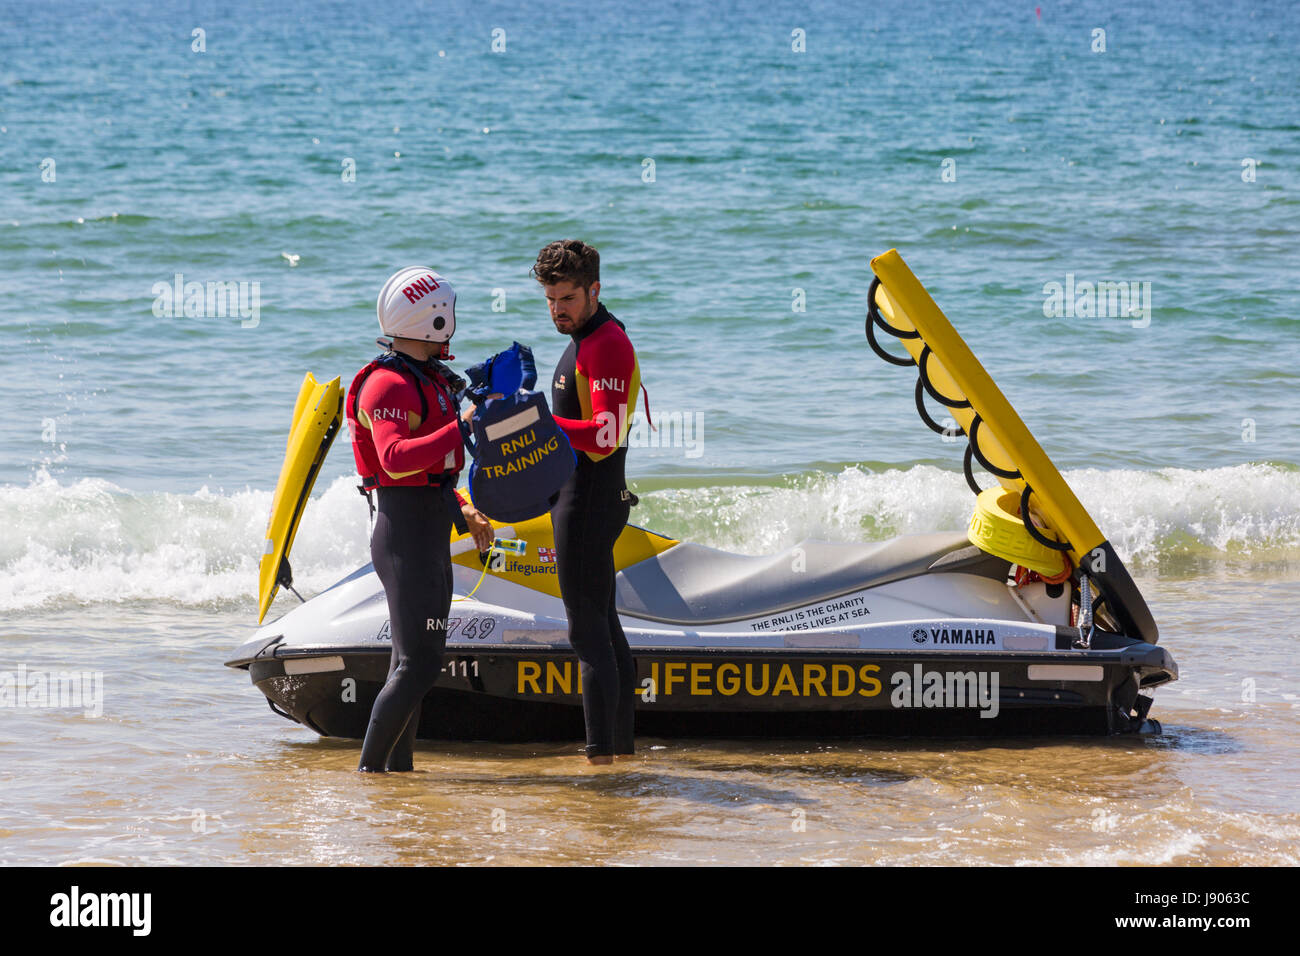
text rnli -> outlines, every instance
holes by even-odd
[[[417,303],[426,295],[440,288],[440,284],[436,281],[432,275],[425,275],[401,290],[411,304]]]

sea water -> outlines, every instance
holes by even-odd
[[[1300,13],[1290,4],[1024,4],[577,3],[279,4],[0,4],[0,671],[79,680],[79,695],[0,710],[0,861],[5,863],[620,862],[1261,864],[1297,863],[1300,545],[1300,297],[1297,292]],[[272,714],[245,674],[220,665],[254,629],[256,565],[294,398],[304,373],[348,379],[376,350],[375,293],[393,270],[417,262],[447,275],[459,293],[454,366],[461,369],[518,340],[534,347],[543,382],[564,348],[528,270],[543,243],[572,235],[602,251],[602,301],[628,326],[658,431],[634,415],[628,464],[636,524],[719,548],[761,555],[810,537],[850,542],[966,526],[973,502],[959,471],[962,446],[921,426],[912,401],[916,374],[875,359],[862,337],[870,257],[896,246],[975,351],[1131,569],[1183,674],[1155,695],[1162,737],[1056,741],[640,741],[640,758],[610,771],[583,768],[574,743],[538,745],[423,744],[414,775],[359,779],[356,741],[325,740]],[[315,593],[367,561],[367,517],[344,442],[326,461],[292,553],[298,591]]]

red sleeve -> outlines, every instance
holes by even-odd
[[[419,415],[421,404],[416,387],[399,374],[386,369],[377,369],[370,376],[362,390],[358,404],[369,420],[374,443],[381,467],[391,476],[398,477],[422,471],[437,472],[451,469],[446,466],[448,455],[454,456],[462,441],[458,423],[454,416],[450,422],[425,435],[411,437],[408,413]]]
[[[457,489],[453,489],[456,498],[459,504],[462,508],[469,503],[463,494]]]
[[[576,368],[587,380],[593,417],[583,420],[555,417],[555,421],[564,432],[575,449],[596,454],[609,454],[622,443],[624,428],[630,417],[629,391],[636,365],[635,354],[629,339],[611,322],[609,327],[620,334],[599,334],[584,342],[577,357]]]

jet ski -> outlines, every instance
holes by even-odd
[[[637,734],[652,737],[734,737],[1103,735],[1160,731],[1149,715],[1154,688],[1179,678],[1177,664],[1159,641],[1155,621],[1122,563],[1012,408],[895,250],[873,259],[866,331],[871,348],[894,365],[918,368],[917,407],[929,427],[942,430],[925,407],[925,394],[946,408],[967,440],[964,471],[977,496],[968,532],[916,534],[868,544],[806,540],[776,555],[734,555],[628,524],[615,547],[617,607],[637,664]],[[428,739],[507,741],[582,739],[581,680],[559,594],[551,520],[545,516],[495,528],[515,548],[480,554],[468,535],[453,537],[454,594],[442,675],[424,702],[418,736]],[[247,672],[274,712],[323,736],[361,738],[389,666],[388,614],[383,587],[368,564],[257,631],[226,663]],[[981,490],[971,467],[976,460],[997,482]],[[908,354],[892,353],[879,344],[882,333],[898,339]]]

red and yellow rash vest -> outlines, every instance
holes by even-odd
[[[569,439],[574,449],[583,453],[579,458],[597,462],[616,456],[620,467],[626,455],[625,440],[640,384],[639,368],[635,352],[621,322],[611,315],[602,304],[588,321],[572,335],[572,340],[556,368],[552,384],[552,408],[554,419]]]
[[[362,369],[352,383],[346,405],[357,468],[363,479],[373,477],[379,486],[421,486],[454,478],[464,465],[464,449],[452,391],[436,372],[416,378],[410,371],[401,371],[381,359]],[[422,420],[421,411],[427,407],[427,419]]]

